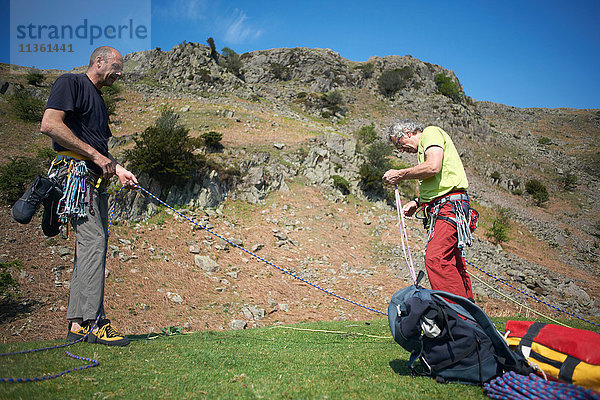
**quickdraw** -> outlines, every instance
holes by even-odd
[[[75,159],[70,157],[62,156],[57,156],[52,163],[48,172],[48,177],[55,182],[59,182],[64,179],[63,195],[58,204],[57,213],[61,227],[66,228],[61,230],[61,234],[64,238],[68,237],[68,223],[70,219],[86,218],[86,206],[90,206],[89,212],[93,214],[93,209],[91,208],[92,200],[91,202],[92,191],[88,189],[88,170],[85,161]],[[68,170],[66,178],[59,176],[60,172],[59,166],[64,163],[67,165]]]

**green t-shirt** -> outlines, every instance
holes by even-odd
[[[425,162],[425,151],[432,146],[440,146],[443,150],[443,161],[441,171],[437,174],[429,178],[423,180],[419,180],[420,190],[420,202],[428,202],[440,196],[456,190],[464,190],[468,188],[468,183],[464,168],[457,151],[450,137],[445,131],[438,127],[434,126],[429,126],[422,131],[418,147],[418,164]]]

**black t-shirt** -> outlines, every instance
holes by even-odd
[[[108,140],[112,135],[108,123],[108,112],[100,91],[93,84],[86,74],[72,74],[68,73],[60,76],[53,85],[49,96],[46,108],[56,109],[66,112],[65,123],[78,138],[90,145],[104,156],[108,156]],[[55,151],[69,150],[53,141],[53,147]],[[87,162],[88,166],[97,172],[101,169],[91,162]]]

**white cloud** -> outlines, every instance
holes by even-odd
[[[235,43],[237,44],[256,39],[262,35],[263,31],[262,29],[258,29],[251,26],[247,23],[248,18],[244,11],[236,9],[235,8],[233,17],[230,20],[227,26],[224,39],[226,42]]]

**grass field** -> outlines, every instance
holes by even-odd
[[[487,398],[480,387],[455,384],[440,384],[429,378],[411,378],[407,367],[408,353],[392,340],[385,318],[368,322],[324,322],[262,328],[239,331],[212,331],[170,336],[137,336],[128,347],[118,348],[82,343],[66,348],[73,354],[98,360],[99,367],[74,372],[52,380],[30,383],[0,383],[0,398],[23,399],[110,399],[114,398],[141,399],[174,398],[243,399],[314,399],[480,399]],[[5,377],[28,377],[48,375],[86,364],[67,357],[62,349],[0,358],[0,376]],[[2,353],[60,344],[56,341],[1,344],[0,349]]]

